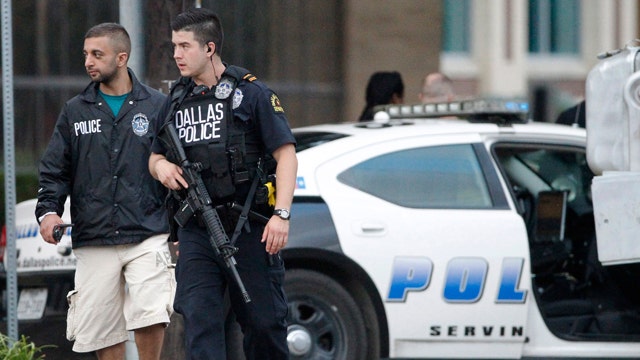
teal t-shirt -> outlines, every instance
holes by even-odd
[[[121,95],[116,96],[110,95],[108,95],[99,90],[99,94],[104,98],[108,105],[111,109],[115,117],[116,115],[116,118],[125,100],[129,94],[129,93]]]

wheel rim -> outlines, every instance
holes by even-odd
[[[312,343],[311,334],[307,330],[307,329],[298,325],[289,326],[288,331],[287,339],[289,350],[291,355],[297,356],[301,356],[308,355],[311,351],[312,347]]]
[[[345,347],[345,335],[341,319],[336,314],[335,309],[326,304],[315,302],[311,299],[300,299],[290,298],[289,303],[288,324],[289,324],[287,337],[290,354],[293,359],[331,359],[340,358],[340,355],[344,355]]]

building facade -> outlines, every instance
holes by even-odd
[[[551,121],[556,113],[584,97],[584,82],[589,71],[597,62],[597,54],[624,46],[638,37],[638,6],[636,0],[245,0],[114,0],[99,2],[64,0],[57,2],[31,0],[17,2],[13,9],[16,125],[18,160],[34,168],[47,143],[62,103],[85,87],[88,79],[84,71],[81,50],[84,32],[91,26],[103,21],[126,22],[136,46],[131,56],[139,76],[156,88],[167,91],[167,82],[179,76],[172,59],[171,33],[168,21],[184,8],[197,5],[211,8],[220,14],[225,28],[224,60],[247,68],[278,92],[293,127],[320,123],[356,121],[365,104],[365,90],[369,76],[376,71],[398,70],[404,78],[406,103],[417,102],[422,80],[427,73],[439,70],[453,78],[456,92],[461,96],[528,97],[538,104],[542,98],[545,103],[538,120]],[[123,8],[128,16],[121,16]]]
[[[449,21],[450,27],[445,27],[445,43],[440,60],[440,69],[455,79],[458,91],[463,95],[510,96],[533,97],[543,89],[548,106],[541,120],[552,121],[557,112],[584,98],[584,84],[589,72],[598,61],[597,55],[632,44],[638,37],[638,3],[634,0],[615,0],[609,1],[587,0],[495,0],[463,1],[449,0],[444,22]],[[468,27],[458,26],[464,22]]]

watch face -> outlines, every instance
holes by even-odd
[[[289,219],[289,217],[290,215],[288,210],[286,209],[276,209],[275,211],[274,209],[274,214],[285,220]]]

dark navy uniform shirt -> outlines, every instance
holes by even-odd
[[[296,144],[294,138],[278,96],[263,83],[258,80],[241,80],[233,94],[233,115],[235,119],[240,121],[248,131],[257,131],[259,135],[265,153],[270,154],[281,146],[291,143]],[[157,120],[164,123],[171,107],[171,97],[168,97]],[[165,155],[166,151],[159,141],[153,141],[152,152]],[[187,88],[190,92],[195,86],[192,80]],[[221,76],[223,80],[226,73]],[[187,96],[200,96],[190,94]]]
[[[254,141],[258,144],[245,144],[247,149],[259,149],[258,153],[247,157],[256,158],[256,155],[264,158],[264,154],[271,154],[280,147],[287,144],[295,144],[295,139],[293,135],[278,96],[263,83],[250,74],[240,81],[232,95],[232,102],[233,121],[239,123],[245,134],[246,141]],[[250,189],[250,182],[245,182],[236,186],[234,200],[243,204]],[[166,101],[157,121],[165,122],[171,107],[172,95]],[[159,154],[166,154],[166,150],[161,142],[156,138],[152,145],[152,152]],[[195,85],[191,79],[186,87],[189,96],[207,96],[192,93]],[[223,83],[229,69],[221,76],[220,83]],[[216,92],[216,86],[209,91]],[[266,214],[266,209],[259,210]],[[175,117],[171,120],[176,124]],[[155,126],[160,129],[161,124]],[[180,139],[185,146],[184,139]],[[211,100],[215,100],[211,95]]]

